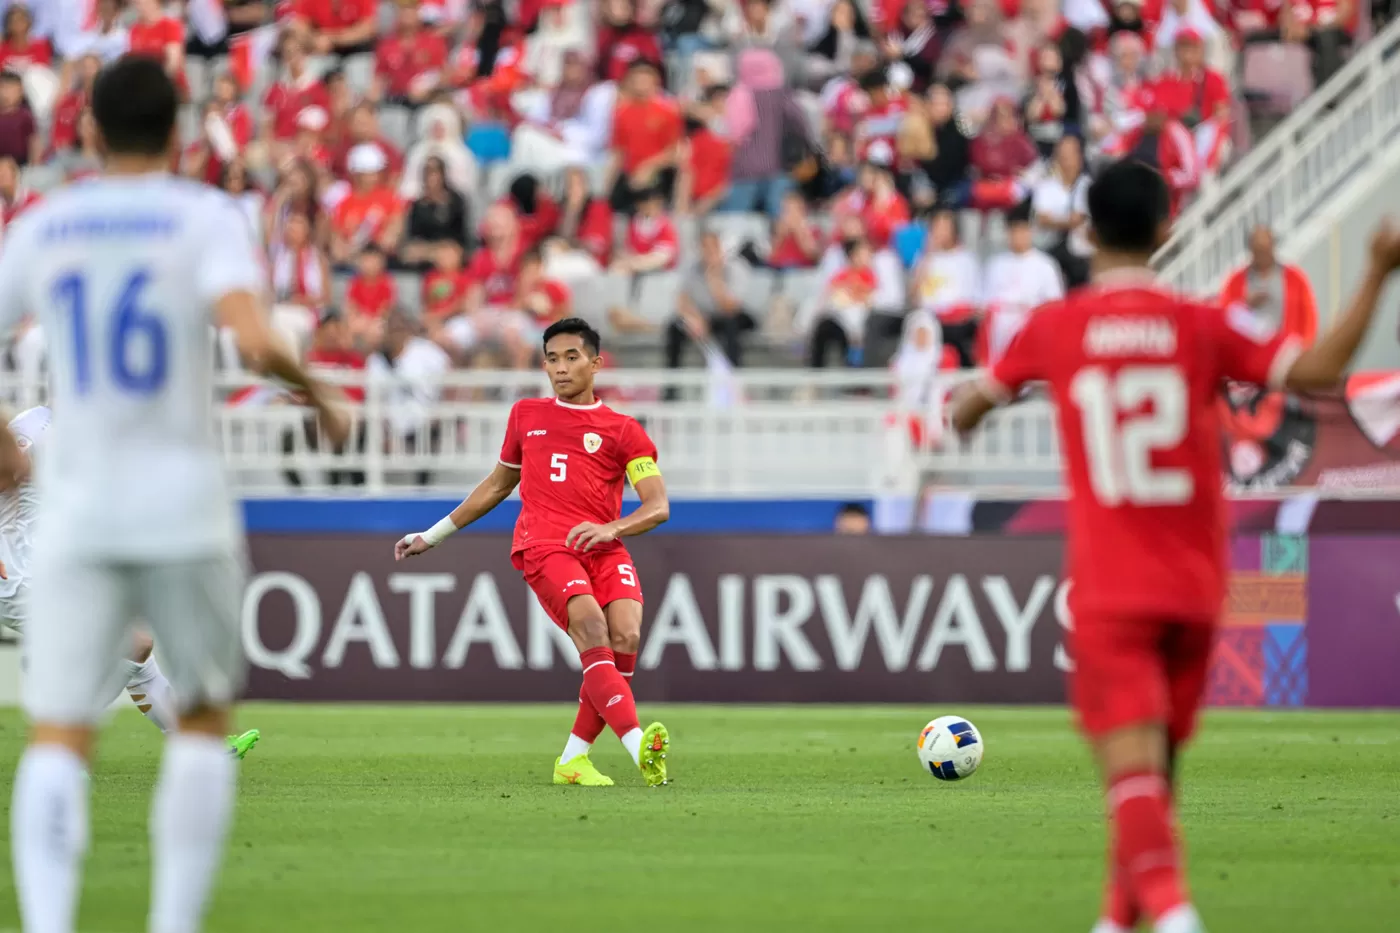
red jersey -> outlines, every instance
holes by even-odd
[[[388,94],[396,96],[407,96],[415,79],[422,75],[443,70],[447,64],[448,46],[442,36],[435,32],[423,30],[410,37],[395,34],[380,40],[376,50],[376,73],[385,83]]]
[[[1199,74],[1193,77],[1174,70],[1164,73],[1153,83],[1153,98],[1158,108],[1166,112],[1169,117],[1180,121],[1188,128],[1192,129],[1202,122],[1213,119],[1223,110],[1228,113],[1230,94],[1228,83],[1222,74],[1204,67]]]
[[[638,214],[628,223],[626,235],[626,247],[632,255],[641,256],[664,250],[670,254],[665,268],[670,269],[675,267],[679,256],[679,240],[677,231],[671,220],[664,215],[650,219]]]
[[[42,200],[42,196],[37,192],[21,188],[17,191],[13,201],[7,201],[0,197],[0,225],[7,226],[26,210]]]
[[[377,13],[377,4],[371,0],[298,0],[295,4],[295,15],[306,20],[319,30],[340,30],[355,26],[364,21],[373,18]]]
[[[707,129],[702,129],[690,137],[690,172],[693,180],[691,194],[693,200],[704,199],[722,190],[729,184],[732,155],[729,143],[722,137]]]
[[[397,300],[395,281],[389,274],[382,274],[372,279],[357,274],[349,283],[346,294],[347,300],[358,311],[372,317],[381,317],[391,309]]]
[[[1221,615],[1227,582],[1227,516],[1223,491],[1222,432],[1216,400],[1225,379],[1279,387],[1301,349],[1295,338],[1269,332],[1247,308],[1235,304],[1227,309],[1183,299],[1155,286],[1147,276],[1123,273],[1113,282],[1097,284],[1035,311],[990,372],[988,389],[1006,399],[1030,381],[1046,381],[1056,405],[1069,489],[1067,571],[1073,582],[1070,613],[1076,618],[1152,619],[1215,624]]]
[[[403,211],[403,203],[392,189],[381,187],[365,193],[354,192],[346,196],[336,207],[331,219],[333,229],[349,241],[361,235],[368,241],[381,235],[387,225]]]
[[[672,100],[658,97],[644,101],[619,101],[614,112],[612,146],[622,153],[622,171],[631,174],[644,162],[659,155],[682,140],[684,125],[680,110]]]
[[[1236,32],[1242,35],[1278,29],[1285,0],[1240,0],[1231,7],[1231,22]]]
[[[52,66],[53,52],[49,40],[42,39],[31,39],[21,46],[11,42],[0,43],[0,70],[7,70],[19,72],[32,65]]]
[[[436,268],[431,270],[424,276],[422,288],[424,313],[431,316],[449,316],[459,313],[463,310],[463,301],[473,281],[466,270],[447,272]]]
[[[308,79],[290,84],[278,83],[269,88],[263,99],[264,111],[272,116],[274,138],[278,140],[289,140],[295,137],[298,131],[298,117],[303,109],[314,106],[321,108],[329,113],[332,108],[328,92],[320,80]]]
[[[153,58],[163,63],[166,61],[166,47],[173,45],[178,47],[183,51],[185,43],[185,31],[183,23],[179,20],[171,17],[165,17],[154,23],[138,22],[131,26],[129,32],[129,54]],[[184,84],[183,72],[178,78],[177,83]]]
[[[526,248],[521,242],[506,261],[501,261],[491,249],[483,248],[476,251],[466,270],[471,281],[482,286],[484,291],[483,304],[489,307],[511,307],[515,303],[517,291],[517,280],[521,258]]]
[[[655,475],[656,447],[637,421],[596,402],[586,406],[571,405],[555,399],[524,399],[515,403],[510,413],[499,462],[521,470],[520,495],[522,506],[515,528],[512,555],[534,547],[562,547],[567,533],[582,522],[604,524],[620,518],[624,481]],[[601,549],[622,546],[615,542]]]
[[[604,269],[611,263],[614,233],[613,226],[613,213],[607,199],[592,198],[584,209],[578,221],[575,236],[579,245],[591,255]]]
[[[874,143],[882,141],[889,145],[892,152],[898,152],[897,138],[900,127],[909,111],[907,99],[902,94],[889,94],[884,104],[878,107],[871,105],[855,120],[855,134],[860,146],[859,156],[863,159],[868,155],[870,148]]]

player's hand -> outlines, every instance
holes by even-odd
[[[1389,218],[1385,218],[1373,233],[1370,244],[1371,261],[1379,268],[1388,273],[1400,268],[1400,232]]]
[[[431,547],[420,534],[409,534],[397,541],[395,547],[395,560],[398,561],[427,552]]]
[[[0,561],[0,580],[8,580],[7,570],[3,562],[4,561]]]
[[[573,528],[566,537],[565,542],[566,546],[586,552],[596,545],[604,544],[616,541],[619,535],[608,525],[601,525],[588,522],[584,522]]]

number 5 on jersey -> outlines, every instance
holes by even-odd
[[[1070,394],[1081,418],[1089,478],[1095,498],[1104,506],[1181,504],[1190,501],[1194,494],[1193,478],[1188,470],[1179,468],[1153,468],[1152,453],[1173,450],[1185,440],[1188,429],[1188,387],[1182,372],[1176,366],[1125,366],[1115,374],[1098,365],[1081,369],[1071,381]]]
[[[142,294],[149,282],[150,274],[147,269],[136,269],[127,276],[112,306],[105,311],[105,317],[112,319],[109,328],[97,327],[98,332],[107,331],[111,337],[106,352],[108,374],[119,390],[136,395],[150,395],[160,390],[166,379],[168,364],[168,343],[166,326],[159,316],[141,308]],[[73,340],[75,389],[78,395],[86,394],[93,386],[94,370],[91,337],[94,328],[90,316],[88,280],[76,272],[68,272],[53,283],[52,294],[55,304],[68,309]]]
[[[563,453],[554,453],[551,457],[550,465],[551,467],[550,480],[553,482],[565,482],[567,474],[567,463],[568,455]]]

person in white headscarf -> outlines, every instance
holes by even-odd
[[[412,146],[407,155],[399,191],[400,196],[409,201],[418,199],[422,194],[423,168],[429,158],[436,157],[443,161],[449,187],[462,192],[475,191],[479,171],[475,158],[465,144],[459,114],[451,106],[438,103],[423,108],[418,115],[417,126],[419,141]]]
[[[588,13],[588,5],[578,0],[547,0],[540,14],[538,28],[526,40],[523,66],[538,88],[549,90],[558,86],[563,76],[565,53],[571,50],[589,48],[594,45],[593,25]]]

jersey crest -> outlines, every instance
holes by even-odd
[[[596,453],[600,448],[602,444],[602,438],[597,434],[592,432],[584,433],[583,440],[583,444],[585,451],[591,454]]]

